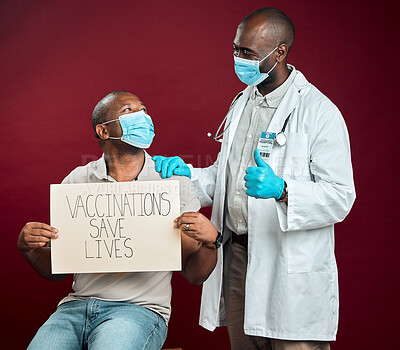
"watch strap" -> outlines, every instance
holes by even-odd
[[[217,249],[222,245],[222,239],[223,237],[221,233],[219,231],[215,242],[213,242],[213,243]]]

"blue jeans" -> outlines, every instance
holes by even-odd
[[[140,306],[125,302],[112,302],[93,299],[71,301],[60,305],[38,331],[29,346],[29,350],[79,350],[83,349],[102,350],[108,349],[119,350],[141,350],[145,349],[152,350],[161,349],[167,334],[167,327],[163,318],[156,313]]]

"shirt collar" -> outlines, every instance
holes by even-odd
[[[262,105],[266,104],[266,106],[270,107],[277,108],[280,102],[293,82],[296,75],[296,72],[293,66],[288,65],[289,70],[291,71],[288,77],[284,82],[284,83],[268,94],[264,96],[259,92],[255,85],[251,95],[253,102],[257,105]]]
[[[93,173],[98,179],[102,180],[106,180],[112,182],[116,182],[115,179],[108,175],[107,171],[107,167],[104,155],[104,152],[101,157],[97,160],[95,165],[95,169]],[[150,155],[144,150],[145,155],[143,167],[137,178],[139,180],[141,179],[142,173],[144,177],[145,175],[149,173],[149,168],[152,164]]]
[[[95,168],[93,172],[93,173],[98,179],[103,180],[109,180],[109,177],[107,173],[107,169],[105,160],[104,155],[104,153],[103,153],[100,159],[97,160],[95,164]]]
[[[155,172],[154,167],[154,163],[152,160],[151,156],[144,150],[145,155],[143,167],[141,171],[138,175],[137,180],[145,180],[148,178],[149,174]]]

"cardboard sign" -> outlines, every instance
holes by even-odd
[[[113,272],[156,271],[172,271],[181,269],[181,244],[180,231],[173,227],[173,220],[180,215],[179,181],[142,181],[111,183],[71,184],[51,185],[50,191],[51,197],[51,225],[59,230],[57,239],[51,241],[52,273],[90,273]]]

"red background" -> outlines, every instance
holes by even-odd
[[[397,67],[391,63],[397,43],[396,10],[384,2],[346,1],[263,1],[259,0],[189,1],[58,1],[10,0],[0,2],[1,152],[1,213],[3,252],[2,257],[2,348],[24,349],[60,299],[71,290],[71,279],[60,283],[46,281],[36,275],[16,248],[17,236],[26,221],[49,221],[49,184],[58,183],[75,167],[97,158],[101,153],[91,129],[91,112],[98,100],[111,91],[121,89],[136,93],[147,106],[156,126],[156,136],[150,154],[179,155],[196,166],[208,166],[216,157],[219,146],[205,135],[216,130],[236,93],[244,88],[233,72],[232,43],[236,28],[242,18],[255,9],[266,6],[278,6],[291,17],[296,27],[296,41],[288,59],[315,85],[339,106],[348,125],[351,141],[356,186],[358,198],[348,218],[336,228],[336,251],[339,268],[341,305],[338,338],[332,349],[395,349],[395,338],[399,330],[398,228],[394,221],[399,212],[396,172],[399,155],[395,133],[399,126],[395,94],[399,92]],[[190,349],[230,349],[225,328],[212,333],[197,326],[201,288],[191,286],[177,273],[174,278],[173,312],[166,346]]]

